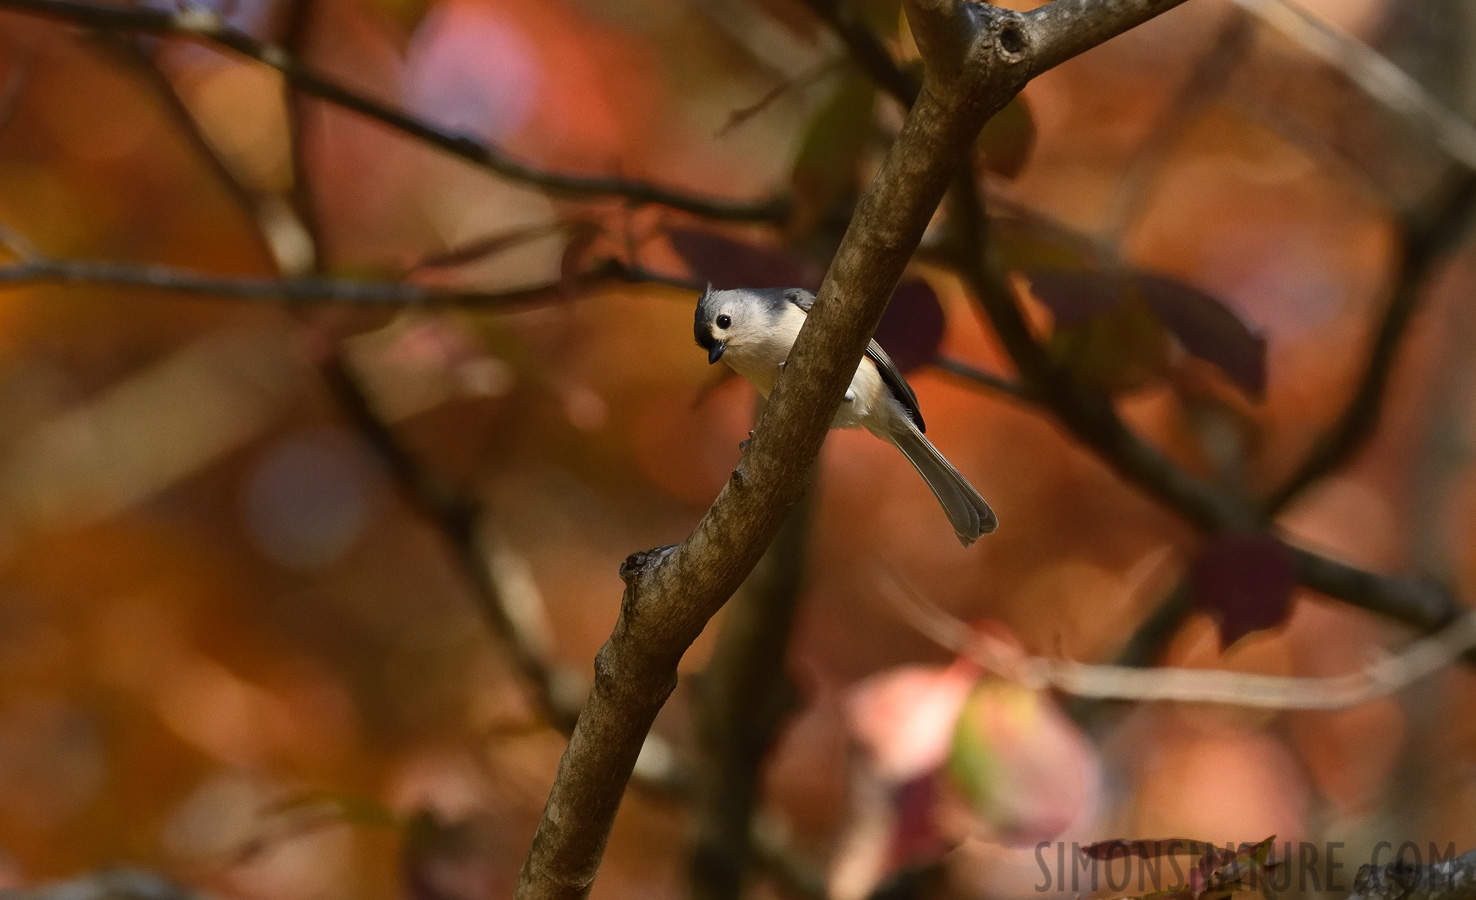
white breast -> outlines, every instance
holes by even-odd
[[[790,306],[765,335],[763,340],[731,340],[723,359],[739,374],[745,377],[767,399],[780,373],[780,363],[785,361],[807,315],[797,307]],[[863,358],[849,386],[850,401],[843,401],[832,423],[832,428],[868,427],[885,432],[892,417],[887,405],[891,398],[875,366],[870,359]]]

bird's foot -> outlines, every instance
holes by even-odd
[[[745,451],[751,442],[754,434],[754,430],[749,430],[749,438],[740,442],[739,446],[740,452]]]

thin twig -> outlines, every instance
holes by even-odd
[[[335,353],[321,366],[325,383],[351,424],[378,454],[406,498],[447,537],[462,570],[468,573],[480,611],[505,641],[518,669],[534,689],[533,694],[547,720],[559,730],[571,730],[579,712],[584,679],[562,667],[552,665],[547,632],[537,626],[537,617],[516,611],[542,605],[536,597],[526,597],[528,581],[513,577],[501,542],[491,531],[481,503],[471,493],[458,490],[426,468],[379,415],[343,356]]]
[[[1310,452],[1289,477],[1269,494],[1262,506],[1267,513],[1273,515],[1295,500],[1304,490],[1349,461],[1370,440],[1382,413],[1395,360],[1425,294],[1426,283],[1437,265],[1466,234],[1476,211],[1476,172],[1464,172],[1450,189],[1440,193],[1437,206],[1427,218],[1407,223],[1403,233],[1400,261],[1385,309],[1373,335],[1364,367],[1353,393],[1334,425],[1317,440]]]
[[[278,263],[276,250],[264,227],[264,213],[260,195],[243,184],[234,171],[201,129],[199,123],[168,77],[159,67],[154,57],[143,49],[132,36],[113,31],[102,31],[99,36],[113,58],[127,65],[152,93],[165,114],[179,133],[235,204],[250,226],[248,230],[264,257]]]
[[[196,5],[178,11],[72,0],[0,0],[0,8],[61,19],[96,28],[163,34],[207,44],[239,53],[279,71],[297,90],[374,121],[498,175],[563,196],[583,198],[620,198],[631,204],[664,206],[710,219],[780,223],[788,217],[790,202],[785,196],[754,203],[735,202],[676,191],[637,179],[577,175],[544,170],[515,159],[499,148],[464,134],[446,130],[367,96],[302,64],[279,45],[265,42],[230,26],[218,14]]]
[[[972,385],[982,387],[992,392],[1004,394],[1028,404],[1036,403],[1036,397],[1025,385],[1001,375],[989,372],[954,358],[940,355],[931,363],[937,368],[947,373],[958,377]]]
[[[822,62],[796,77],[782,80],[753,103],[733,111],[724,125],[716,132],[715,137],[722,138],[738,127],[770,107],[788,93],[802,91],[838,69],[843,61],[836,59],[830,59]]]
[[[426,286],[407,282],[350,280],[312,277],[278,279],[216,275],[166,266],[91,260],[60,260],[33,256],[0,267],[0,288],[48,284],[87,285],[150,289],[240,300],[263,300],[287,303],[331,303],[376,306],[450,306],[488,308],[506,308],[560,300],[559,282],[501,291],[482,291]],[[615,260],[606,260],[578,277],[577,282],[588,285],[609,282],[660,284],[690,290],[691,281],[627,265]],[[8,243],[15,237],[8,229],[0,230],[0,242]]]
[[[886,599],[911,626],[937,644],[978,664],[984,671],[1038,690],[1048,689],[1083,698],[1145,702],[1207,703],[1276,710],[1342,710],[1392,694],[1451,665],[1476,647],[1476,613],[1464,613],[1443,628],[1352,674],[1324,677],[1296,677],[1168,667],[1146,669],[1111,665],[1096,665],[1026,655],[1007,642],[984,635],[925,599],[888,567],[881,578]]]
[[[1103,241],[1112,245],[1119,244],[1150,195],[1150,189],[1172,149],[1195,120],[1224,89],[1235,69],[1251,48],[1254,34],[1249,17],[1239,10],[1232,10],[1217,34],[1209,51],[1202,56],[1184,83],[1155,122],[1148,134],[1139,144],[1116,187],[1101,230]]]
[[[288,271],[283,274],[323,273],[328,256],[321,214],[312,184],[306,139],[306,123],[312,108],[307,97],[293,89],[292,82],[284,78],[284,100],[287,110],[288,138],[293,182],[288,193],[289,205],[295,219],[288,227],[295,225],[302,233],[309,253],[293,267],[299,271]],[[286,6],[286,20],[283,26],[281,45],[291,58],[303,60],[310,36],[315,8],[312,0],[292,0]]]
[[[805,0],[805,4],[839,36],[853,59],[872,79],[875,83],[905,107],[910,107],[916,100],[920,87],[920,79],[898,66],[885,45],[876,34],[860,17],[854,5],[846,0]]]
[[[1476,172],[1476,127],[1463,119],[1434,97],[1412,76],[1372,48],[1333,27],[1304,8],[1286,0],[1232,0],[1237,4],[1287,36],[1299,46],[1339,71],[1370,97],[1430,135],[1445,153],[1468,170]]]

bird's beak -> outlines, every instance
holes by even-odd
[[[726,349],[726,341],[716,341],[711,347],[708,354],[709,364],[714,364],[719,361]]]

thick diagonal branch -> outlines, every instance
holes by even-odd
[[[1057,20],[1037,37],[1022,36],[1019,15],[986,5],[942,0],[918,0],[907,12],[930,71],[897,140],[865,192],[745,455],[710,510],[682,544],[632,556],[621,570],[627,586],[614,632],[597,656],[595,684],[564,755],[517,889],[518,898],[584,898],[591,888],[615,814],[645,734],[675,684],[677,663],[701,630],[747,575],[803,490],[830,421],[895,286],[955,172],[985,120],[1014,97],[1031,72],[1049,67],[1033,63],[1037,54],[1059,61],[1085,49]],[[1100,4],[1108,24],[1098,27],[1089,8],[1065,14],[1101,41],[1136,22],[1110,2]],[[1162,10],[1176,4],[1166,0],[1152,5]]]
[[[678,546],[632,557],[622,571],[627,586],[616,628],[596,659],[595,684],[562,761],[519,886],[519,898],[579,898],[586,895],[594,879],[614,815],[645,734],[675,684],[677,664],[684,652],[755,564],[806,485],[811,467],[835,410],[896,283],[946,187],[959,154],[983,120],[974,105],[951,109],[926,88],[889,156],[862,201],[748,449],[732,477],[694,531]]]

